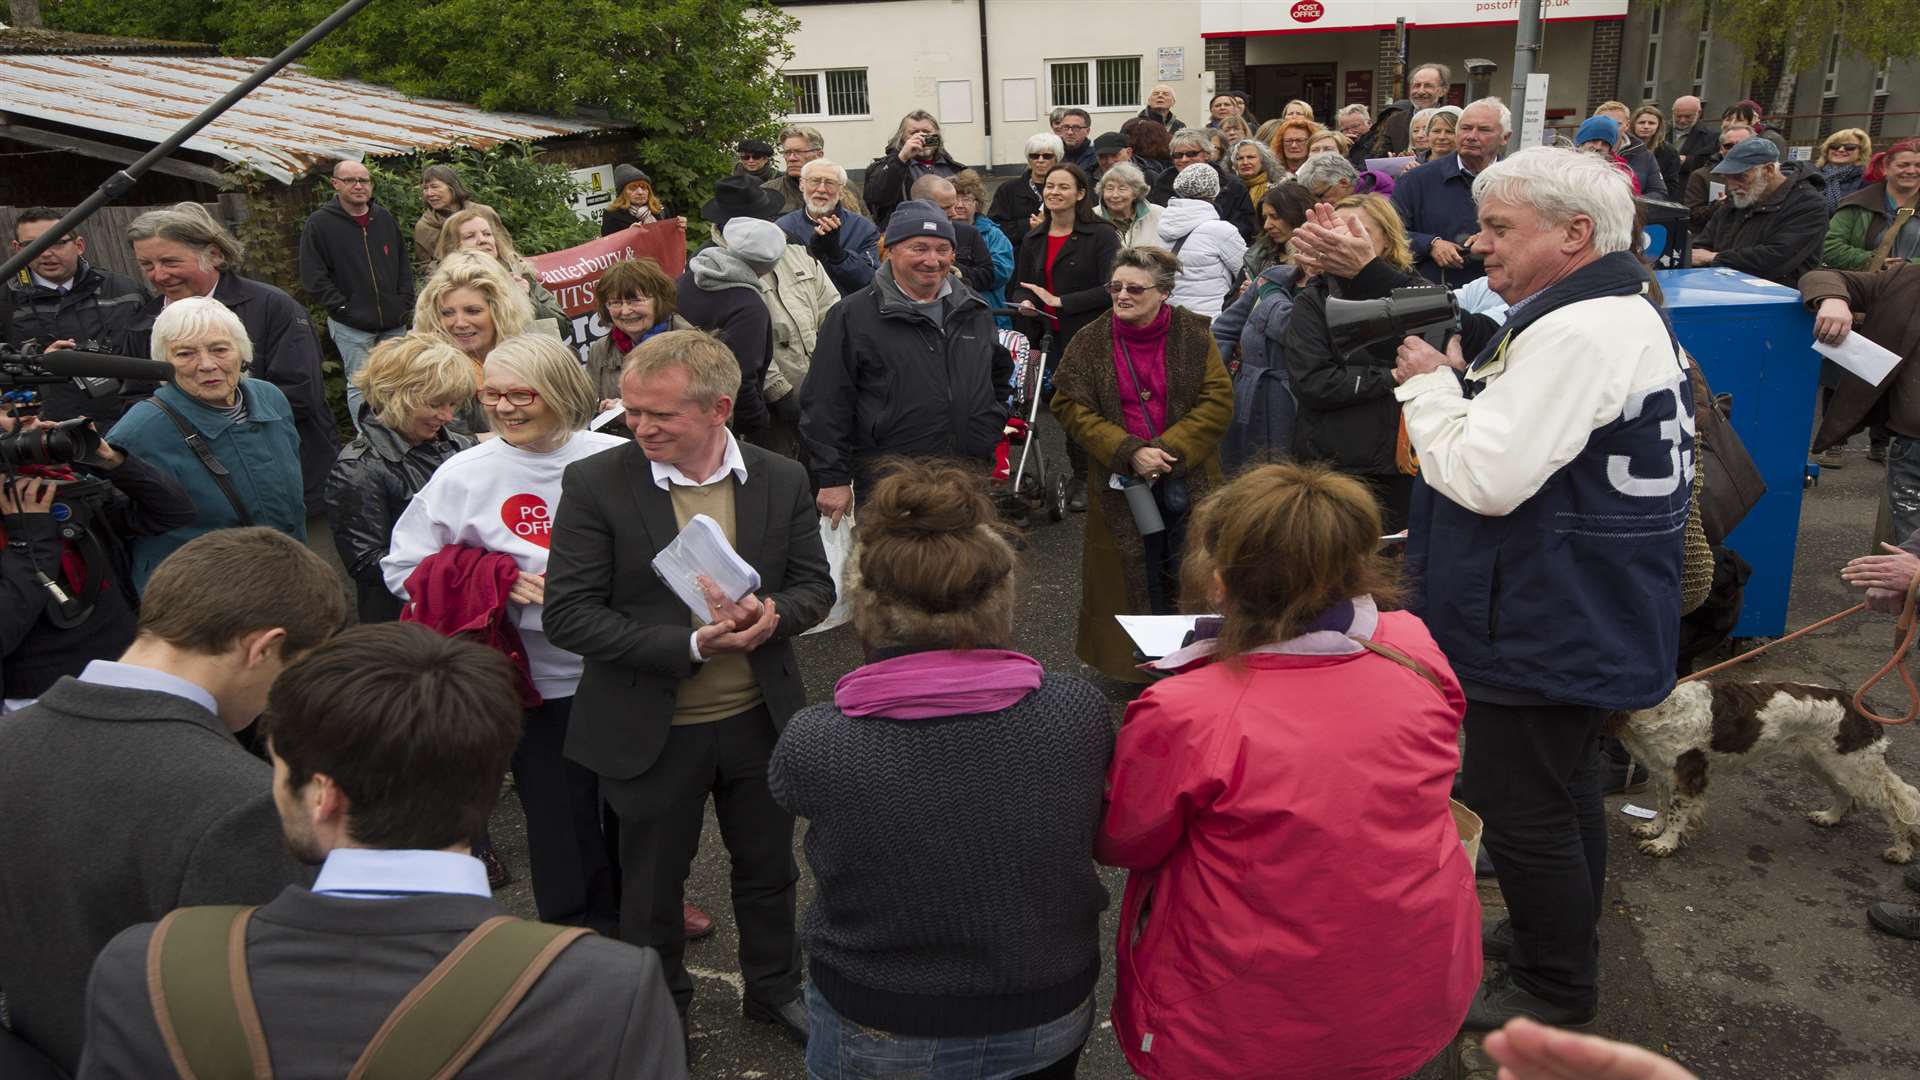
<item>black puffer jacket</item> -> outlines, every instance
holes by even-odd
[[[1324,275],[1309,278],[1299,289],[1285,334],[1284,353],[1297,406],[1294,453],[1301,460],[1324,462],[1350,474],[1374,476],[1397,474],[1395,451],[1400,414],[1392,372],[1396,362],[1397,341],[1378,342],[1348,357],[1334,348],[1327,325],[1326,304],[1329,295],[1341,296],[1340,286]]]
[[[914,306],[894,282],[890,267],[882,265],[873,284],[844,298],[827,313],[800,396],[802,435],[812,456],[814,478],[823,488],[870,480],[869,468],[881,456],[991,458],[1002,433],[1011,386],[1012,359],[999,340],[985,300],[957,280],[950,280],[938,325]]]
[[[1213,201],[1221,220],[1233,225],[1245,241],[1251,242],[1258,230],[1258,222],[1253,204],[1245,184],[1230,170],[1221,168],[1218,163],[1210,163],[1220,178],[1220,191]],[[1179,172],[1179,168],[1168,168],[1153,180],[1148,199],[1157,205],[1165,207],[1173,196],[1173,185]]]
[[[343,564],[359,590],[359,620],[365,623],[397,620],[401,604],[385,586],[378,563],[388,552],[392,531],[411,497],[423,487],[436,469],[454,454],[475,444],[470,436],[445,428],[432,439],[414,446],[382,424],[363,405],[360,435],[342,449],[327,479],[327,501],[334,540]]]

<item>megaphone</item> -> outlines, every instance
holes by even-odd
[[[1326,303],[1326,321],[1334,347],[1345,356],[1374,344],[1385,341],[1398,342],[1406,336],[1420,336],[1436,349],[1444,352],[1448,338],[1459,332],[1459,311],[1452,292],[1442,285],[1397,287],[1384,298],[1372,300],[1348,300],[1329,297]]]

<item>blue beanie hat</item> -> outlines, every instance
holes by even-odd
[[[1619,123],[1608,116],[1597,115],[1588,118],[1578,129],[1574,142],[1576,148],[1582,146],[1591,141],[1604,141],[1610,146],[1617,146],[1619,134]]]
[[[933,203],[923,200],[909,200],[899,204],[888,219],[884,235],[885,244],[891,246],[916,236],[931,236],[955,243],[955,231],[947,214]]]

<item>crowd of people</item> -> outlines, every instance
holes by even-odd
[[[1526,1025],[1588,1025],[1599,1008],[1597,925],[1607,865],[1601,795],[1633,780],[1601,736],[1608,712],[1653,706],[1674,686],[1700,487],[1693,450],[1699,375],[1669,329],[1636,226],[1635,196],[1679,192],[1698,214],[1692,258],[1799,287],[1829,343],[1857,331],[1913,357],[1920,143],[1834,132],[1811,167],[1792,165],[1750,101],[1705,127],[1699,100],[1598,108],[1567,147],[1510,149],[1511,113],[1494,97],[1450,107],[1446,65],[1418,65],[1403,100],[1317,119],[1300,100],[1262,124],[1228,91],[1188,126],[1165,85],[1116,133],[1069,107],[1024,142],[1025,170],[997,184],[955,160],[932,113],[910,111],[857,186],[812,127],[747,141],[698,213],[713,234],[676,278],[647,258],[615,263],[596,284],[601,338],[581,358],[504,222],[444,164],[427,168],[410,246],[359,161],[339,161],[298,245],[300,281],[346,369],[352,436],[343,447],[322,389],[320,340],[301,300],[246,275],[241,243],[196,203],[142,214],[126,233],[147,285],[94,268],[66,235],[9,285],[12,342],[97,344],[171,365],[166,384],[50,388],[36,416],[0,415],[0,436],[88,417],[106,438],[72,466],[24,468],[3,484],[0,787],[1,1064],[35,1058],[42,1075],[214,1074],[267,1056],[284,1076],[339,1062],[430,1061],[465,1075],[525,1075],[560,1047],[609,1076],[683,1076],[693,987],[685,945],[714,926],[685,896],[710,799],[728,857],[743,1012],[804,1044],[809,1076],[1071,1077],[1095,1027],[1103,864],[1125,868],[1111,1026],[1139,1075],[1406,1076],[1468,1027],[1523,1075],[1543,1061],[1611,1060],[1653,1078],[1664,1064]],[[1026,344],[1058,362],[1041,394],[1062,433],[1084,535],[1076,647],[1086,673],[1050,671],[1012,648],[1018,541],[988,483],[1014,408]],[[1920,533],[1920,364],[1876,387],[1834,373],[1813,451],[1828,454],[1866,426],[1886,432],[1888,541]],[[1340,340],[1335,304],[1433,284],[1453,289],[1463,317],[1451,342]],[[512,876],[486,829],[507,771],[520,799],[537,924],[504,919],[489,893]],[[866,660],[811,703],[792,643],[844,600]],[[653,562],[686,531],[722,536],[758,584],[741,594],[701,576],[690,604]],[[1895,607],[1920,571],[1920,542],[1848,566],[1874,606]],[[1211,612],[1177,652],[1143,658],[1115,615]],[[670,218],[644,170],[620,165],[607,233]],[[1484,868],[1466,856],[1448,804],[1454,796],[1485,818]],[[1920,939],[1920,906],[1879,903],[1875,925]],[[1497,878],[1509,916],[1481,925],[1475,872]],[[817,896],[801,914],[793,839],[799,819]],[[20,248],[60,216],[31,209],[14,226]],[[327,530],[348,581],[304,544]],[[845,528],[855,539],[838,567],[826,540]],[[423,1036],[415,1007],[457,1038]],[[1109,700],[1131,699],[1116,739]]]

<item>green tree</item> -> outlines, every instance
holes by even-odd
[[[1920,36],[1912,32],[1916,7],[1912,0],[1852,0],[1840,5],[1828,0],[1711,0],[1711,32],[1716,40],[1727,41],[1743,49],[1756,73],[1769,57],[1786,56],[1788,75],[1824,64],[1832,34],[1839,33],[1842,56],[1864,57],[1876,61],[1920,57]],[[1668,18],[1697,17],[1701,0],[1654,0],[1669,9]]]
[[[760,0],[377,0],[309,53],[303,63],[316,74],[385,84],[408,94],[467,102],[482,108],[570,116],[582,111],[638,128],[637,157],[665,201],[683,213],[709,197],[711,182],[731,171],[731,146],[743,136],[772,137],[791,100],[776,69],[793,55],[786,41],[799,22]],[[211,41],[231,55],[271,55],[335,9],[339,0],[219,0],[191,5],[172,0],[43,0],[49,24],[64,29]]]

